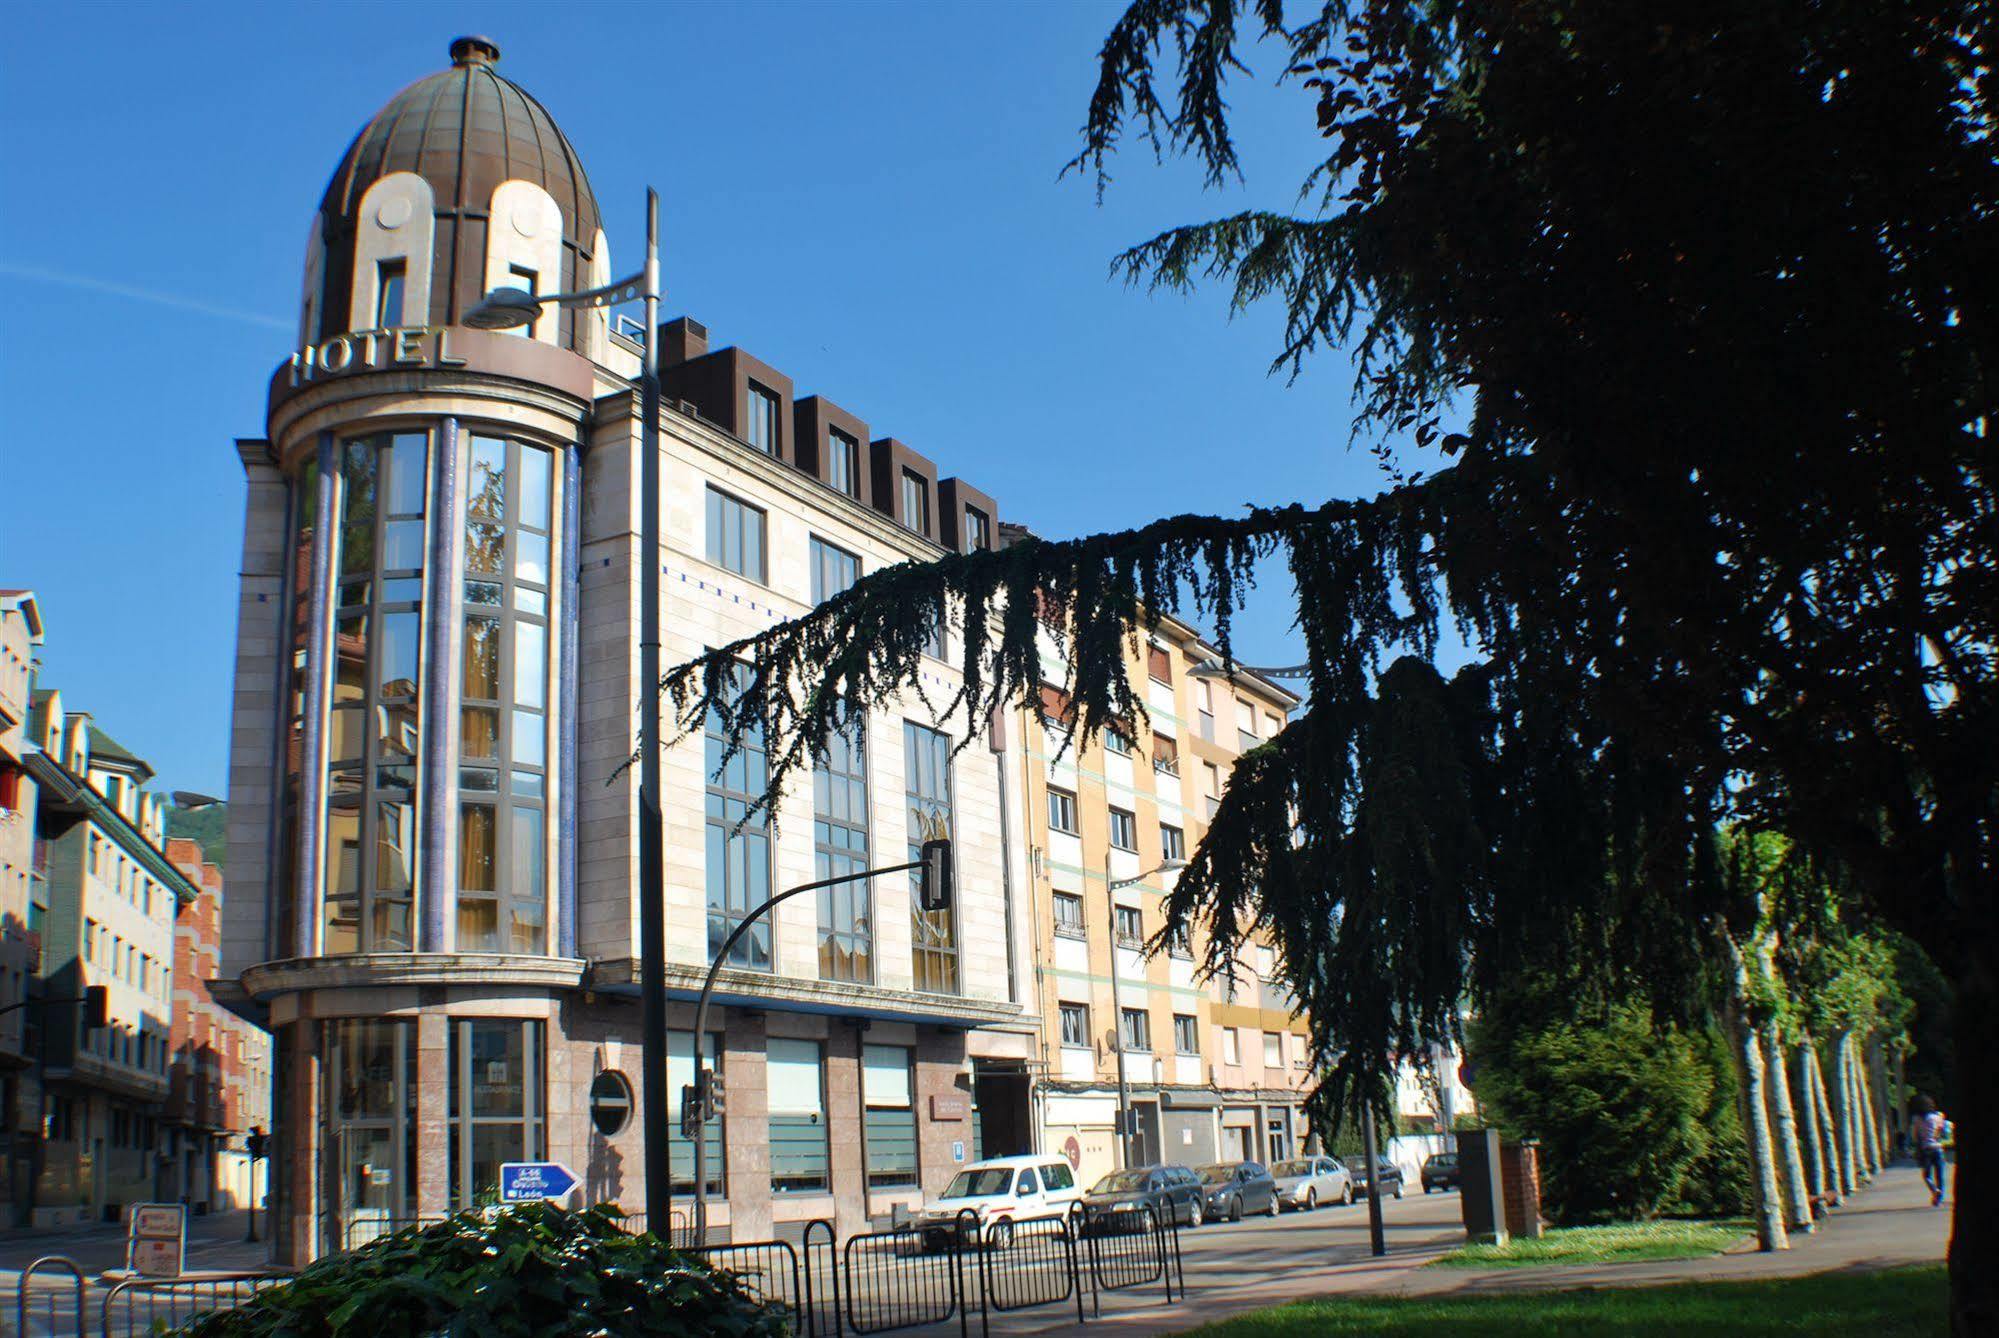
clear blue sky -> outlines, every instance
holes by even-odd
[[[1274,309],[1230,319],[1223,294],[1149,295],[1108,279],[1110,257],[1171,224],[1254,205],[1288,208],[1315,144],[1307,94],[1245,85],[1237,93],[1248,186],[1208,193],[1193,165],[1129,151],[1102,206],[1087,181],[1056,176],[1074,150],[1113,3],[822,3],[640,4],[40,5],[14,8],[0,59],[0,280],[7,294],[0,353],[0,585],[37,589],[49,631],[43,680],[156,765],[165,786],[223,792],[243,487],[231,439],[261,434],[265,379],[289,351],[309,219],[335,163],[362,123],[401,86],[443,66],[452,36],[481,31],[502,47],[501,70],[541,99],[580,150],[604,211],[616,269],[635,264],[646,184],[662,190],[666,311],[704,320],[717,344],[738,344],[995,495],[1004,516],[1056,537],[1139,523],[1162,514],[1378,491],[1383,479],[1369,454],[1348,447],[1350,371],[1339,357],[1323,359],[1293,386],[1266,372],[1280,330]],[[1277,572],[1240,628],[1239,653],[1266,662],[1297,658],[1287,586]]]

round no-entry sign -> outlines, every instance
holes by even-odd
[[[1072,1134],[1063,1144],[1063,1153],[1073,1172],[1079,1167],[1081,1155],[1081,1148],[1079,1140]]]

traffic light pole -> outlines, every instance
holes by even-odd
[[[691,1119],[685,1105],[690,1096],[696,1106],[691,1115],[695,1148],[694,1188],[695,1196],[694,1240],[696,1245],[707,1244],[707,1119],[711,1112],[712,1079],[706,1059],[707,1022],[712,993],[720,971],[737,942],[775,906],[795,896],[841,884],[924,868],[930,861],[931,846],[949,842],[925,842],[925,858],[896,865],[865,869],[795,886],[767,899],[738,922],[713,958],[697,1003],[692,1049],[695,1080],[690,1093],[683,1097],[683,1122]]]

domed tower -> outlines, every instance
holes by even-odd
[[[360,130],[333,174],[314,219],[308,247],[300,328],[301,344],[367,329],[454,324],[491,289],[510,285],[540,292],[575,291],[609,281],[607,247],[596,201],[577,152],[538,100],[497,72],[499,48],[486,38],[468,35],[450,44],[451,67],[419,80],[398,93]],[[551,309],[534,326],[531,336],[593,358],[602,355],[605,314]]]

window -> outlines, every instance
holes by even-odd
[[[1281,1034],[1272,1032],[1264,1032],[1262,1036],[1263,1064],[1264,1068],[1282,1068]]]
[[[774,1037],[767,1041],[767,1090],[768,1104],[770,1183],[773,1194],[830,1191],[830,1142],[824,1102],[823,1053],[820,1042]]]
[[[914,471],[905,469],[902,475],[902,520],[906,527],[925,535],[930,534],[930,509],[928,480]]]
[[[1218,810],[1222,790],[1219,770],[1215,763],[1202,762],[1203,790],[1207,817],[1212,819]]]
[[[328,1035],[324,1098],[333,1173],[337,1178],[328,1205],[338,1217],[343,1245],[364,1244],[385,1230],[381,1222],[410,1216],[417,1162],[416,1079],[416,1028],[414,1022],[376,1019],[333,1019],[325,1023]],[[451,1064],[452,1114],[459,1109],[459,1063]],[[461,1059],[455,1033],[450,1058]],[[460,1181],[454,1173],[451,1190],[455,1201]],[[449,1163],[456,1172],[460,1161],[454,1154]],[[356,1229],[371,1232],[356,1238]]]
[[[538,271],[518,265],[509,266],[510,286],[520,289],[531,295],[538,295]],[[535,319],[523,325],[510,329],[508,333],[530,338],[536,337],[540,317],[538,313]]]
[[[1223,1053],[1223,1063],[1237,1066],[1240,1062],[1240,1037],[1239,1028],[1227,1027],[1222,1031]]]
[[[1139,908],[1133,906],[1119,905],[1115,907],[1115,935],[1117,944],[1122,947],[1142,948],[1144,940],[1142,914]]]
[[[981,509],[967,505],[965,509],[965,518],[963,540],[964,550],[968,553],[992,548],[990,519]]]
[[[863,1046],[864,1161],[869,1189],[914,1186],[919,1183],[916,1127],[913,1094],[913,1051],[906,1047],[869,1044]]]
[[[460,677],[460,718],[457,949],[537,955],[546,951],[550,832],[546,806],[551,692],[553,454],[523,442],[474,435],[471,442],[465,529],[466,564]]]
[[[865,721],[856,715],[833,734],[814,772],[814,825],[816,878],[823,879],[864,870],[869,862],[868,792]],[[872,984],[872,896],[868,880],[857,880],[818,890],[819,970],[822,979]]]
[[[1059,1008],[1061,1045],[1072,1047],[1089,1047],[1091,1043],[1089,1035],[1088,1006],[1082,1003],[1061,1002]]]
[[[1043,1165],[1041,1169],[1044,1186],[1049,1191],[1065,1190],[1073,1187],[1075,1183],[1071,1170],[1066,1163],[1056,1162]]]
[[[1083,938],[1086,934],[1086,923],[1084,902],[1080,895],[1056,891],[1053,895],[1054,921],[1054,932],[1060,937]]]
[[[1172,931],[1169,937],[1168,948],[1170,957],[1185,960],[1192,960],[1194,955],[1191,931],[1187,926],[1181,925]]]
[[[1161,838],[1161,853],[1163,861],[1185,860],[1186,850],[1184,831],[1179,827],[1162,823],[1160,828]]]
[[[705,858],[708,958],[712,962],[737,924],[770,896],[771,856],[767,814],[746,818],[751,804],[761,797],[767,785],[767,758],[761,725],[746,736],[743,747],[724,764],[726,746],[720,714],[710,711],[704,726],[706,780]],[[734,946],[728,964],[762,972],[772,970],[771,925],[766,919],[755,924]],[[747,670],[738,665],[738,686],[747,677]]]
[[[1104,746],[1107,752],[1117,755],[1127,757],[1131,756],[1133,749],[1132,741],[1128,734],[1116,726],[1108,726],[1104,733]]]
[[[377,269],[375,327],[384,329],[402,326],[404,318],[404,296],[407,265],[404,259],[378,261]]]
[[[1136,853],[1137,847],[1135,816],[1127,810],[1111,807],[1109,811],[1109,822],[1110,844],[1116,849]]]
[[[497,1194],[501,1164],[541,1159],[545,1154],[542,1021],[499,1019],[453,1020],[450,1024],[449,1121],[449,1205],[454,1211],[493,1201]]]
[[[761,583],[766,581],[765,511],[710,485],[706,495],[706,558],[712,563]]]
[[[827,482],[835,489],[851,497],[858,497],[860,475],[860,445],[857,440],[835,429],[830,429],[827,447]]]
[[[1260,741],[1256,732],[1256,713],[1251,703],[1237,699],[1236,708],[1239,748],[1246,751],[1257,746]]]
[[[1264,717],[1265,731],[1263,735],[1267,738],[1273,738],[1283,730],[1284,724],[1281,718],[1274,714],[1266,713]]]
[[[1120,1034],[1123,1047],[1129,1051],[1147,1052],[1151,1050],[1148,1012],[1140,1008],[1122,1008],[1120,1012]]]
[[[1171,669],[1172,659],[1171,653],[1164,647],[1155,644],[1148,646],[1147,659],[1148,674],[1151,679],[1164,683],[1171,683],[1172,679]]]
[[[749,382],[747,392],[745,438],[752,447],[772,456],[780,456],[779,417],[779,397],[755,382]]]
[[[1179,759],[1176,739],[1155,733],[1153,737],[1153,747],[1152,762],[1154,770],[1160,773],[1177,777],[1179,773]]]
[[[1268,945],[1257,945],[1255,952],[1255,960],[1257,973],[1260,978],[1266,980],[1274,979],[1275,973],[1275,956],[1273,948]]]
[[[1292,1064],[1295,1069],[1301,1070],[1307,1067],[1307,1043],[1306,1038],[1294,1034],[1291,1042],[1292,1058]]]
[[[1051,787],[1047,790],[1048,804],[1048,822],[1051,830],[1074,835],[1078,833],[1076,797],[1071,792]]]
[[[860,578],[861,560],[857,555],[815,536],[811,539],[809,548],[811,572],[811,601],[817,605],[847,590]]]
[[[1198,1055],[1200,1051],[1197,1019],[1194,1015],[1182,1014],[1175,1014],[1173,1018],[1176,1054],[1185,1055]]]
[[[950,836],[954,829],[950,766],[951,743],[947,735],[912,722],[905,722],[905,762],[908,842],[906,859],[916,862],[921,856],[920,846],[927,832]],[[959,989],[958,952],[955,930],[955,906],[928,912],[921,907],[916,870],[910,873],[909,898],[912,926],[914,987],[921,992],[956,993]]]
[[[1198,713],[1198,725],[1200,736],[1204,741],[1216,742],[1216,723],[1213,711],[1213,686],[1207,679],[1197,679],[1195,683]]]
[[[428,436],[422,432],[390,434],[341,442],[336,456],[339,481],[336,526],[332,703],[324,739],[327,801],[321,952],[328,954],[411,950],[415,868],[415,778],[422,731],[418,699]]]

